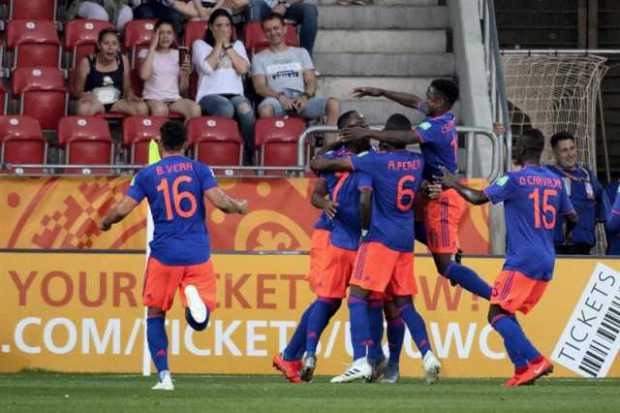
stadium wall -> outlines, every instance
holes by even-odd
[[[119,372],[138,373],[142,371],[145,348],[141,292],[143,279],[144,255],[136,253],[61,253],[50,250],[37,252],[0,252],[0,372],[15,372],[26,368],[73,372]],[[308,265],[308,256],[304,254],[215,254],[213,258],[218,278],[218,306],[205,333],[195,333],[187,327],[178,300],[167,319],[172,369],[176,372],[219,374],[271,374],[271,356],[282,349],[292,332],[298,317],[313,297],[304,280]],[[458,288],[452,288],[444,279],[437,277],[431,257],[423,256],[416,259],[418,291],[416,304],[427,321],[429,335],[436,353],[443,363],[443,377],[504,377],[512,375],[511,368],[499,337],[486,323],[487,303]],[[597,259],[558,259],[555,277],[542,300],[530,315],[521,319],[532,340],[548,356],[562,340],[561,353],[579,362],[586,349],[584,335],[597,336],[597,325],[613,314],[601,306],[608,295],[619,302],[620,264],[617,260],[599,261],[617,272],[612,276],[600,271]],[[319,374],[339,374],[351,356],[347,323],[348,312],[343,306],[323,335],[319,357]],[[490,282],[500,271],[503,259],[495,257],[466,257],[465,262]],[[420,355],[408,337],[402,355],[401,373],[407,376],[421,376]],[[614,362],[615,352],[610,351],[608,376],[620,377],[620,362]],[[555,376],[572,377],[577,375],[557,362]],[[571,314],[577,314],[576,326],[571,326]],[[561,341],[562,331],[569,332]]]
[[[2,177],[0,181],[0,213],[3,218],[3,224],[0,228],[0,249],[61,249],[144,250],[146,239],[146,207],[145,203],[109,232],[103,233],[99,231],[98,224],[114,202],[121,199],[130,182],[131,177],[69,177],[16,178]],[[248,180],[220,179],[220,185],[234,197],[249,199],[250,211],[246,216],[226,215],[215,209],[208,209],[208,223],[213,249],[221,251],[267,251],[272,250],[305,251],[309,249],[312,227],[320,212],[309,204],[314,180],[307,178]],[[463,250],[467,253],[484,254],[489,252],[488,207],[470,207],[462,220],[460,236]],[[471,180],[472,184],[479,187],[486,183],[481,180]],[[416,251],[424,252],[425,248],[419,244]]]

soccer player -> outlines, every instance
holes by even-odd
[[[153,240],[149,243],[151,251],[147,264],[142,300],[147,308],[147,339],[151,357],[158,371],[159,382],[154,386],[153,390],[174,390],[167,357],[168,340],[165,330],[165,313],[171,308],[177,288],[179,288],[187,322],[196,331],[204,330],[207,326],[210,314],[215,308],[216,280],[210,255],[210,240],[205,222],[206,214],[206,200],[223,212],[244,214],[247,210],[247,201],[232,199],[218,187],[212,171],[207,165],[190,159],[184,156],[187,140],[185,127],[179,121],[167,121],[161,128],[160,151],[162,155],[161,161],[146,167],[138,172],[131,184],[126,195],[104,218],[100,226],[102,231],[106,231],[129,214],[144,198],[148,199],[155,227]]]
[[[482,191],[472,189],[460,183],[452,172],[444,169],[441,181],[444,186],[454,188],[470,203],[480,205],[490,201],[495,204],[503,201],[507,231],[506,238],[506,258],[503,268],[494,285],[487,320],[502,337],[508,354],[515,367],[515,374],[506,382],[505,386],[518,386],[532,383],[540,377],[554,371],[551,362],[540,353],[528,339],[516,318],[517,311],[527,314],[538,303],[552,277],[555,259],[554,232],[559,216],[564,216],[572,228],[577,221],[577,216],[563,185],[562,179],[539,163],[544,146],[544,137],[538,129],[530,129],[524,133],[514,149],[517,163],[523,167],[518,171],[510,172]]]
[[[414,198],[422,180],[423,158],[418,154],[406,150],[404,144],[394,145],[383,143],[380,152],[365,152],[349,158],[337,159],[316,158],[311,161],[311,169],[321,171],[363,172],[371,176],[373,184],[372,206],[370,227],[359,248],[350,283],[351,287],[348,301],[354,356],[354,361],[344,374],[333,378],[331,382],[342,383],[362,379],[371,379],[372,367],[368,360],[370,349],[381,344],[373,341],[369,325],[369,297],[372,292],[379,293],[387,292],[392,296],[401,316],[408,328],[423,356],[423,362],[428,382],[434,382],[437,378],[441,365],[431,351],[424,321],[414,307],[412,298],[417,289],[413,271],[413,248],[414,244],[413,211]]]
[[[440,173],[440,167],[444,167],[454,174],[457,169],[457,156],[458,144],[454,116],[451,110],[459,95],[459,88],[453,81],[445,79],[436,79],[431,82],[426,94],[426,100],[411,94],[369,87],[355,88],[354,93],[357,97],[374,96],[382,96],[408,107],[414,108],[426,114],[426,118],[415,129],[406,131],[383,131],[377,133],[358,128],[349,129],[343,132],[344,140],[369,137],[398,145],[419,143],[425,160],[423,178],[430,182]],[[424,235],[421,230],[415,235],[419,240],[426,244],[433,256],[438,273],[450,280],[453,285],[458,284],[465,289],[488,300],[491,294],[491,287],[472,270],[452,260],[458,252],[458,225],[465,211],[465,204],[454,190],[446,189],[440,193],[438,198],[423,203]]]
[[[371,185],[368,176],[364,177],[360,174],[342,174],[324,173],[319,176],[312,194],[312,205],[323,210],[314,228],[311,241],[310,256],[310,271],[308,276],[309,286],[318,297],[304,312],[294,334],[282,353],[273,357],[273,366],[281,372],[287,380],[293,383],[304,381],[311,381],[316,364],[316,349],[321,335],[332,316],[336,313],[346,292],[355,253],[360,236],[360,198],[362,193],[370,189]],[[332,143],[320,152],[330,158],[336,158],[368,149],[368,141],[359,141],[343,147],[343,143]],[[356,126],[367,127],[365,118],[357,111],[350,111],[341,115],[338,120],[339,128]],[[364,201],[369,205],[369,198],[367,194]],[[305,351],[303,366],[301,358]]]

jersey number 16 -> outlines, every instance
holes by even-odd
[[[162,178],[159,185],[156,188],[158,192],[162,192],[165,204],[166,214],[166,219],[169,221],[173,220],[173,209],[172,203],[173,201],[175,214],[182,218],[189,218],[195,214],[197,207],[197,201],[195,196],[189,191],[179,191],[179,187],[181,183],[189,183],[193,180],[190,176],[182,175],[174,179],[172,186],[172,202],[170,198],[170,187],[167,178]],[[189,204],[189,208],[185,210],[183,209],[181,203],[185,198]]]

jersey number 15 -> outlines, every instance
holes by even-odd
[[[532,200],[533,204],[534,220],[534,224],[535,228],[539,228],[543,227],[548,230],[554,229],[556,222],[556,213],[557,215],[556,207],[550,203],[550,198],[557,196],[557,190],[551,189],[544,189],[542,199],[540,196],[540,188],[535,189],[529,194],[528,198]]]

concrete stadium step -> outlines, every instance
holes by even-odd
[[[341,99],[348,99],[352,98],[351,92],[356,87],[369,86],[381,88],[389,90],[396,90],[415,94],[419,96],[424,96],[427,88],[434,77],[350,77],[328,76],[321,76],[318,82],[319,90],[319,95],[335,97]]]
[[[423,115],[419,112],[413,109],[405,107],[397,103],[382,99],[345,99],[341,100],[341,113],[351,110],[356,110],[364,114],[367,120],[370,125],[384,125],[389,116],[395,113],[401,113],[406,116],[414,123],[418,123],[422,121]]]
[[[328,29],[335,29],[339,30],[348,29],[354,30],[365,29],[412,29],[447,28],[449,24],[449,15],[447,7],[443,6],[414,7],[408,6],[368,6],[364,7],[338,6],[319,6],[319,28],[323,30]]]
[[[373,0],[372,2],[374,6],[393,6],[397,5],[416,6],[435,6],[438,4],[438,0]],[[322,5],[337,5],[337,0],[306,0],[306,2],[311,2],[315,4]]]
[[[441,53],[446,51],[447,43],[446,30],[417,30],[413,31],[403,30],[361,30],[357,31],[343,30],[319,30],[315,46],[315,53],[325,52],[330,53],[402,53],[406,54],[413,53]]]
[[[447,53],[412,54],[394,53],[390,54],[382,53],[314,53],[314,60],[315,64],[322,74],[328,76],[382,76],[386,77],[425,76],[450,76],[455,72],[454,55]]]

